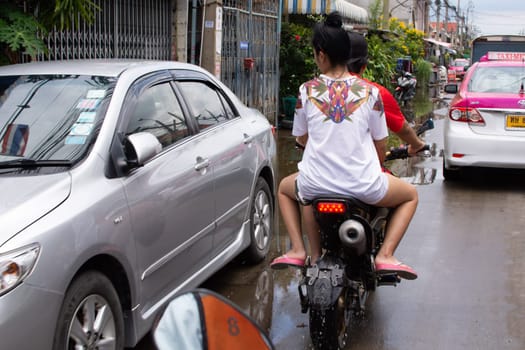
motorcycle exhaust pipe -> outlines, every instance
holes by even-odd
[[[339,237],[344,247],[349,249],[358,256],[364,254],[366,251],[366,234],[364,226],[359,222],[355,220],[347,220],[341,224],[338,231]]]

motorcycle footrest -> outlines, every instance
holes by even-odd
[[[385,274],[378,276],[377,282],[378,286],[383,285],[391,285],[396,286],[399,282],[400,284],[401,280],[400,277],[396,274]]]

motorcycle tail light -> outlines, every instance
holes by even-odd
[[[341,202],[318,202],[317,205],[317,210],[319,213],[340,214],[345,213],[346,209],[345,203]]]

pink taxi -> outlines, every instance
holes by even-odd
[[[450,104],[448,116],[445,120],[444,135],[443,174],[446,180],[453,180],[458,178],[460,174],[459,169],[466,167],[525,168],[525,52],[489,52],[481,61],[473,64],[466,74],[464,80],[459,84],[449,84],[445,86],[445,92],[456,94]]]
[[[461,80],[462,80],[468,68],[469,64],[469,60],[467,59],[457,58],[451,62],[449,66],[449,70],[454,72],[456,79]]]

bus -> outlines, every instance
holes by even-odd
[[[525,36],[521,35],[484,35],[476,38],[472,41],[471,48],[471,64],[476,62],[489,51],[506,52],[525,52]]]

